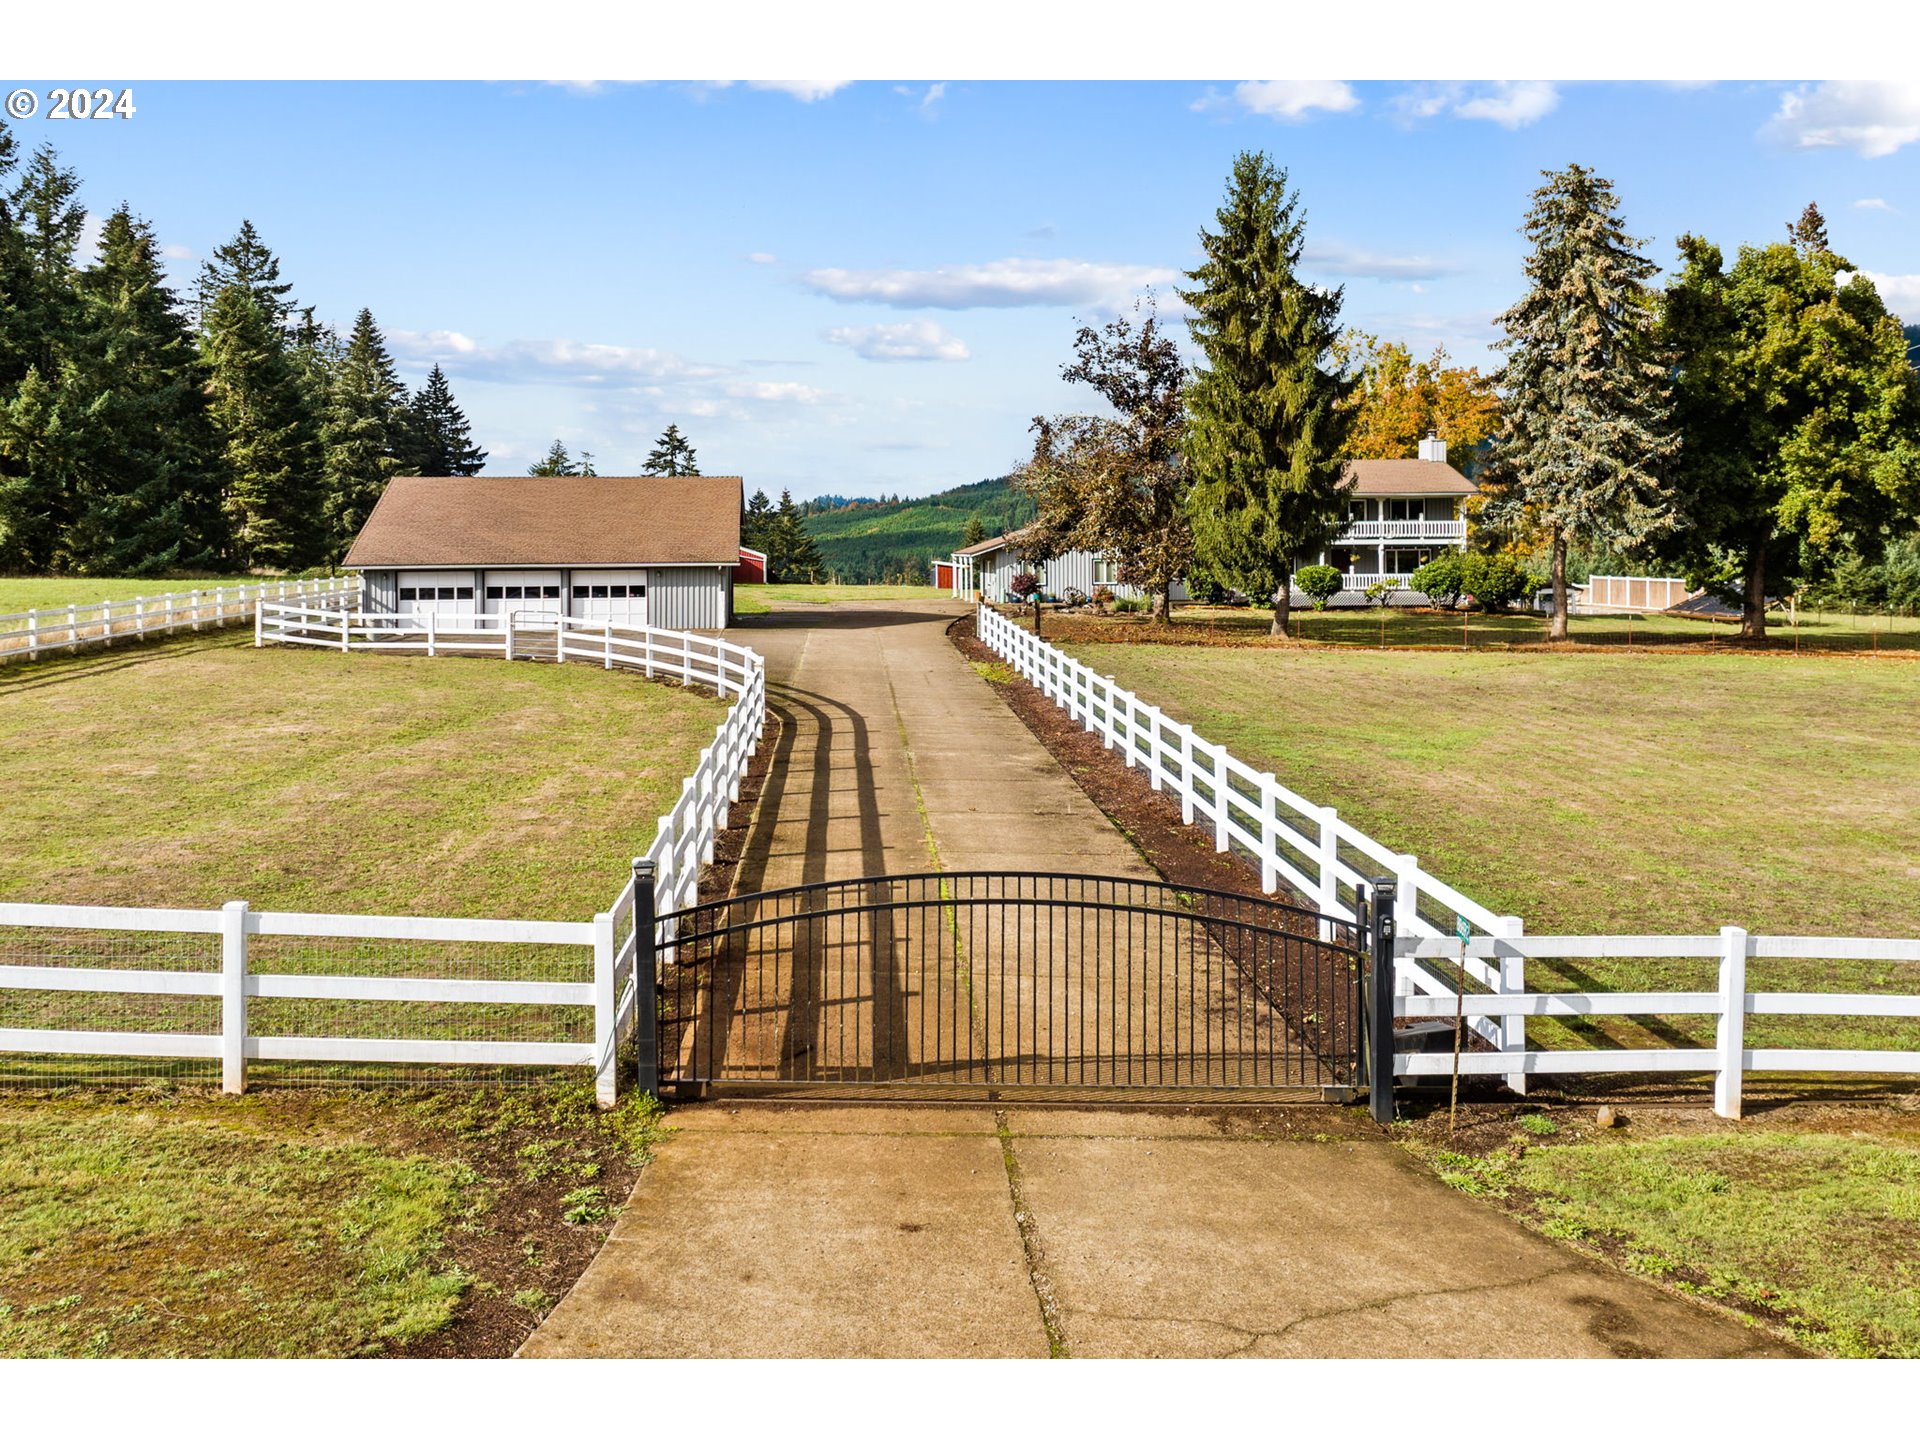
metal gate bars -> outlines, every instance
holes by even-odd
[[[656,940],[656,954],[639,956],[638,979],[657,979],[657,1006],[640,1008],[641,1085],[656,1092],[910,1092],[914,1098],[1138,1098],[1269,1099],[1304,1092],[1349,1096],[1361,1083],[1361,938],[1351,925],[1273,900],[1152,881],[1068,874],[960,872],[862,878],[739,896],[678,911],[641,928]]]

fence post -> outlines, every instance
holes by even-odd
[[[202,591],[195,589],[190,592],[190,606],[191,628],[193,632],[198,632],[200,628],[200,599]]]
[[[255,648],[262,648],[264,644],[263,625],[263,607],[256,604],[255,613]]]
[[[221,911],[222,959],[221,1024],[222,1091],[236,1095],[244,1093],[246,1085],[248,926],[249,905],[247,901],[230,901]]]
[[[1371,946],[1369,980],[1367,989],[1368,1015],[1370,1112],[1374,1121],[1384,1124],[1395,1119],[1394,1090],[1395,1079],[1394,1004],[1395,984],[1396,882],[1387,876],[1372,880],[1369,909]]]
[[[1718,1071],[1715,1082],[1714,1107],[1716,1115],[1728,1119],[1741,1119],[1744,1064],[1744,1028],[1748,932],[1740,927],[1728,926],[1721,929],[1722,949],[1719,974],[1720,1013],[1717,1032]]]
[[[1259,835],[1261,840],[1260,857],[1262,890],[1271,895],[1279,889],[1278,855],[1280,842],[1278,837],[1280,800],[1277,778],[1269,772],[1261,775]]]
[[[634,890],[633,897],[635,1012],[634,1028],[638,1087],[647,1096],[658,1099],[660,1091],[658,1044],[658,965],[656,923],[657,916],[654,865],[650,860],[636,859],[633,863]]]
[[[340,612],[341,644],[342,653],[350,653],[351,627],[351,616],[343,601]]]
[[[1180,728],[1181,732],[1180,757],[1181,762],[1180,789],[1182,823],[1188,825],[1194,824],[1195,813],[1193,781],[1193,743],[1194,733],[1190,727],[1183,724]]]
[[[1411,934],[1417,930],[1419,868],[1417,857],[1410,855],[1400,855],[1395,864],[1395,884],[1396,924],[1401,931]]]
[[[1213,788],[1215,844],[1216,852],[1226,853],[1230,847],[1229,826],[1227,754],[1223,746],[1214,746],[1212,781]]]
[[[1505,995],[1525,994],[1525,956],[1501,946],[1498,960],[1500,994]],[[1527,1048],[1526,1016],[1517,1014],[1501,1017],[1501,1049],[1509,1055],[1524,1054]],[[1524,934],[1524,922],[1519,916],[1500,917],[1496,934],[1497,938],[1516,939]],[[1505,1075],[1505,1082],[1510,1090],[1519,1095],[1526,1094],[1527,1077],[1524,1069],[1515,1069]]]
[[[426,615],[427,647],[427,653],[430,658],[437,657],[437,638],[436,611],[429,610]]]
[[[71,603],[67,608],[67,628],[69,649],[77,650],[80,638],[78,630],[77,615],[77,607]]]
[[[1338,848],[1338,815],[1336,807],[1326,807],[1319,812],[1318,858],[1319,868],[1319,888],[1317,903],[1323,915],[1334,916],[1339,905]]]
[[[596,1100],[601,1109],[611,1108],[617,1100],[617,1073],[615,1063],[616,994],[614,988],[614,922],[611,913],[599,913],[594,918],[594,1048],[596,1069],[595,1082]]]
[[[39,647],[39,616],[37,608],[30,608],[28,615],[27,633],[28,637],[28,653],[30,658],[37,658]]]

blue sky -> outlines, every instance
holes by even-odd
[[[1517,294],[1523,245],[1516,230],[1539,171],[1579,160],[1616,180],[1629,224],[1664,264],[1687,229],[1727,244],[1772,240],[1809,199],[1825,209],[1837,249],[1875,277],[1893,306],[1920,322],[1920,88],[1909,84],[1724,83],[872,82],[757,86],[461,83],[141,83],[132,121],[15,123],[28,145],[50,139],[83,177],[85,202],[101,214],[124,198],[154,223],[182,280],[248,216],[278,253],[299,299],[343,327],[369,305],[413,382],[439,360],[499,472],[517,473],[555,437],[594,453],[603,474],[634,469],[670,420],[694,439],[704,468],[797,494],[921,493],[1001,473],[1024,454],[1032,415],[1088,403],[1057,379],[1078,319],[1101,319],[1154,283],[1169,308],[1238,149],[1262,148],[1288,170],[1308,212],[1309,275],[1345,286],[1348,323],[1485,364],[1492,317]]]

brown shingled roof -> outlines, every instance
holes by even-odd
[[[599,565],[736,564],[738,557],[743,489],[740,477],[600,477],[398,477],[391,481],[343,561],[346,568],[425,567],[447,565]]]
[[[1477,486],[1449,463],[1416,459],[1353,460],[1347,463],[1347,470],[1357,481],[1353,494],[1360,496],[1421,495],[1468,495],[1476,492]]]

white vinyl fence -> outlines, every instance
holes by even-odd
[[[77,1014],[84,1022],[100,996],[139,1002],[104,1022],[0,1026],[0,1050],[42,1056],[125,1056],[219,1060],[224,1088],[243,1089],[248,1061],[591,1068],[602,1104],[616,1099],[615,1050],[636,1015],[634,901],[636,877],[651,874],[656,915],[690,905],[761,738],[766,715],[765,667],[757,652],[708,635],[544,618],[550,659],[581,661],[709,687],[734,702],[609,910],[586,923],[254,912],[241,900],[211,911],[0,903],[0,1001],[30,992],[41,1017]],[[418,620],[271,602],[257,611],[255,640],[384,653],[513,655],[515,626],[454,632],[450,641]],[[257,937],[341,942],[347,948],[259,962]],[[579,1030],[579,1038],[485,1038],[511,1029],[515,1006],[545,1018],[551,1031]],[[207,1002],[219,999],[218,1024],[192,1024],[164,1015],[166,999]],[[272,1034],[250,1025],[250,1002],[297,1003]],[[217,949],[187,950],[151,942],[177,936],[217,937]],[[429,1006],[411,1037],[400,1037],[409,1002]]]
[[[977,611],[977,635],[1016,670],[1180,805],[1184,822],[1211,828],[1217,850],[1238,852],[1259,869],[1263,888],[1273,893],[1283,880],[1324,914],[1347,921],[1355,917],[1356,888],[1376,876],[1395,880],[1397,1017],[1417,1019],[1461,1019],[1493,1050],[1459,1056],[1462,1074],[1495,1074],[1523,1094],[1529,1074],[1713,1072],[1716,1109],[1737,1118],[1744,1072],[1920,1074],[1920,1049],[1755,1049],[1744,1044],[1746,1015],[1920,1018],[1920,994],[1749,991],[1748,959],[1857,961],[1920,966],[1920,940],[1835,937],[1766,937],[1729,926],[1716,936],[1529,937],[1519,916],[1499,916],[1342,820],[1333,808],[1315,805],[1125,689],[983,605]],[[1717,1044],[1712,1048],[1528,1050],[1527,1017],[1693,1015],[1717,1016]],[[1528,992],[1525,961],[1530,957],[1556,960],[1711,959],[1719,963],[1718,984],[1712,992]],[[1453,1072],[1453,1055],[1400,1054],[1395,1073],[1414,1076]],[[1900,982],[1920,991],[1920,969]]]
[[[337,606],[353,602],[361,592],[358,576],[271,582],[149,595],[0,615],[0,661],[29,660],[112,646],[114,642],[215,629],[253,619],[260,602],[292,600]]]

